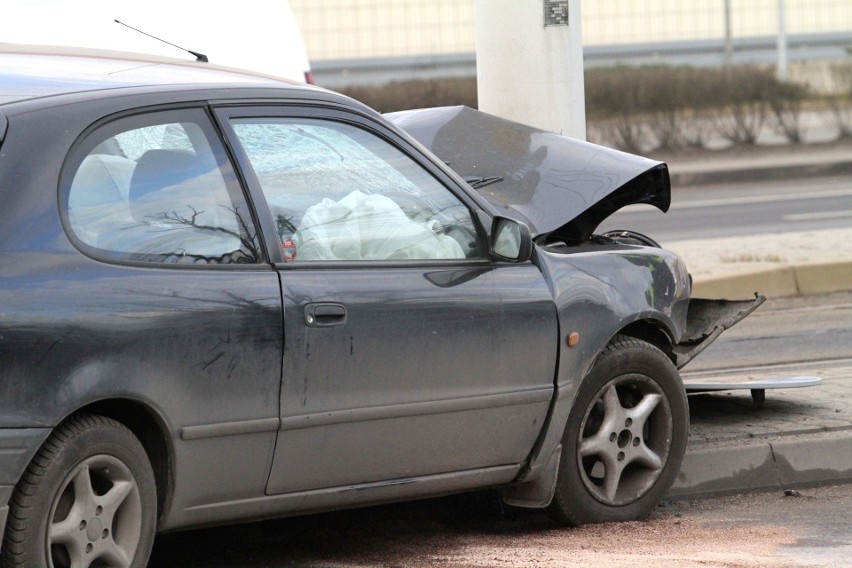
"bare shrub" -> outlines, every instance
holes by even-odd
[[[710,140],[716,132],[716,126],[717,122],[712,109],[711,110],[697,111],[692,110],[686,111],[683,117],[684,125],[682,128],[682,134],[685,145],[690,148],[701,149],[706,148]]]
[[[593,143],[601,145],[613,145],[608,138],[608,132],[600,121],[590,121],[587,123],[586,134],[586,140]]]
[[[600,127],[607,141],[614,147],[623,151],[637,154],[641,154],[650,149],[649,136],[647,123],[634,116],[627,115],[623,115],[602,123],[601,122]]]
[[[689,147],[704,148],[717,132],[735,144],[754,144],[767,118],[766,95],[773,92],[774,79],[770,73],[746,69],[728,71],[714,68],[674,67],[659,66],[636,68],[621,67],[591,70],[586,73],[586,91],[587,115],[591,121],[602,120],[608,123],[607,128],[618,147],[630,151],[640,147],[673,152]]]
[[[728,104],[725,113],[720,115],[718,121],[719,133],[734,145],[756,145],[761,131],[766,123],[770,110],[768,101],[773,98],[781,85],[769,69],[745,66],[733,69],[724,75],[721,83],[726,91]]]
[[[748,103],[743,103],[730,107],[726,113],[719,115],[718,124],[720,134],[734,145],[756,145],[758,137],[766,120],[768,112],[767,104],[761,100]]]
[[[770,97],[769,102],[775,128],[780,133],[791,143],[800,144],[804,142],[805,128],[802,121],[803,105],[808,96],[808,91],[805,86],[793,83],[780,84]]]
[[[608,123],[607,128],[617,147],[631,151],[642,148],[675,152],[687,147],[704,147],[717,134],[735,145],[755,145],[770,116],[776,116],[776,124],[790,140],[801,141],[803,134],[801,116],[802,104],[808,94],[799,86],[780,84],[768,68],[742,67],[730,69],[658,66],[637,68],[621,67],[591,70],[586,73],[587,115],[591,121],[602,120]]]
[[[778,82],[771,69],[758,67],[708,68],[653,66],[637,68],[620,66],[611,68],[591,69],[585,72],[587,130],[589,139],[630,152],[640,153],[657,150],[674,153],[686,148],[705,148],[711,140],[724,139],[734,145],[755,145],[766,125],[775,126],[790,142],[799,143],[805,136],[801,112],[814,96],[801,86]],[[382,112],[450,105],[477,107],[476,79],[472,77],[394,82],[378,86],[345,88],[341,91]],[[835,71],[835,83],[846,86],[846,94],[825,99],[826,119],[838,131],[838,137],[852,137],[852,65],[840,64]]]
[[[665,68],[641,68],[617,67],[612,69],[589,70],[586,74],[586,88],[587,116],[592,121],[598,121],[606,139],[614,146],[627,152],[640,153],[660,145],[666,145],[673,137],[658,127],[659,120],[653,116],[658,113],[664,113],[667,107],[663,102],[667,94],[659,87],[666,82],[660,80]],[[676,124],[676,119],[672,116],[667,124]]]
[[[841,63],[831,66],[831,72],[833,81],[838,93],[826,99],[827,110],[825,114],[828,125],[836,130],[838,140],[852,138],[852,63]]]
[[[467,78],[449,78],[430,80],[423,80],[392,82],[384,85],[360,87],[355,86],[341,89],[340,92],[364,103],[380,112],[392,112],[402,110],[431,107],[463,105],[473,108],[477,108],[477,94],[476,79],[472,77]]]
[[[678,109],[672,109],[667,111],[661,111],[654,114],[647,124],[648,128],[655,142],[654,149],[663,151],[676,152],[687,145],[685,130],[688,122],[684,119],[684,112]]]
[[[829,126],[836,130],[838,140],[848,139],[852,138],[852,103],[835,98],[829,100],[827,104],[827,110],[825,114]]]

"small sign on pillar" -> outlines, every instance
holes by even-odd
[[[567,26],[569,23],[569,13],[568,0],[544,0],[545,22],[544,21],[545,26]]]

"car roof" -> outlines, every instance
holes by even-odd
[[[219,85],[254,87],[272,86],[324,90],[280,78],[245,70],[150,55],[80,48],[6,44],[0,44],[0,106],[18,101],[56,95],[121,88],[160,85],[180,85],[197,87]]]

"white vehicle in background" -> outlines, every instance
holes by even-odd
[[[195,58],[195,54],[203,54],[211,63],[244,69],[312,84],[310,67],[302,35],[287,0],[241,0],[238,10],[217,10],[202,2],[176,2],[172,0],[146,0],[142,2],[117,2],[113,0],[3,0],[3,25],[0,29],[0,43],[12,43],[97,48],[181,58],[181,48],[186,57]]]

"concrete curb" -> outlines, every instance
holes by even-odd
[[[698,297],[738,299],[751,298],[756,290],[770,298],[824,294],[852,289],[852,258],[847,260],[819,263],[810,263],[783,265],[777,267],[714,277],[697,278],[693,284],[693,296]]]
[[[781,489],[797,485],[852,481],[852,430],[836,432],[820,432],[753,442],[712,446],[703,444],[688,448],[678,478],[666,497],[676,499],[752,490],[776,488]]]
[[[852,289],[852,259],[844,261],[800,264],[795,266],[795,277],[799,295],[806,295],[823,294]]]
[[[784,265],[776,268],[763,269],[706,278],[696,278],[693,283],[692,296],[706,298],[742,299],[754,297],[754,293],[758,292],[768,297],[785,297],[798,295],[798,289],[796,284],[794,267]]]

